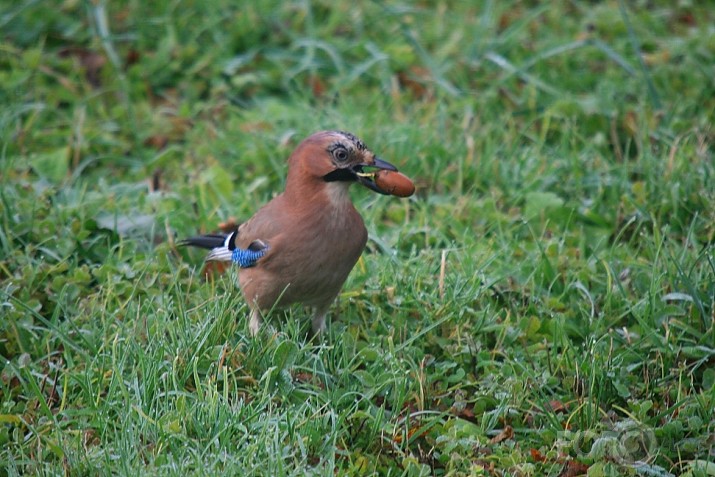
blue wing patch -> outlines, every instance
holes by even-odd
[[[236,248],[232,251],[231,260],[242,268],[248,268],[254,266],[260,258],[264,256],[267,250],[267,247],[259,250],[242,249]]]

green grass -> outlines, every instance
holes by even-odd
[[[715,161],[713,154],[715,111],[715,12],[700,2],[373,2],[1,0],[0,15],[0,475],[579,475],[715,475]],[[283,188],[286,156],[303,137],[324,128],[349,130],[418,182],[418,193],[408,200],[379,196],[356,186],[352,193],[372,237],[331,312],[332,322],[322,342],[306,342],[308,314],[297,308],[270,317],[274,331],[250,338],[245,308],[232,274],[207,283],[200,278],[201,253],[176,248],[174,239],[212,230],[230,215],[244,219]]]

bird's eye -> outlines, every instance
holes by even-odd
[[[349,157],[348,151],[347,150],[342,148],[339,148],[334,151],[334,156],[336,160],[342,162],[346,161]]]

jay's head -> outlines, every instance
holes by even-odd
[[[351,183],[357,182],[376,192],[383,194],[388,193],[377,186],[372,178],[376,170],[383,170],[396,171],[397,169],[391,164],[378,158],[373,152],[368,149],[362,141],[351,133],[339,131],[322,131],[312,135],[303,141],[292,154],[289,160],[288,186],[294,181],[302,184],[321,182],[345,190]]]

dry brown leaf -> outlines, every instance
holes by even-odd
[[[402,87],[412,92],[415,97],[424,98],[431,96],[430,91],[423,85],[430,80],[430,74],[427,68],[419,66],[411,66],[408,72],[399,72],[397,76],[399,82]]]
[[[153,148],[157,150],[161,150],[165,148],[168,143],[169,139],[167,136],[159,134],[153,135],[148,137],[144,142],[145,146]]]
[[[73,57],[78,59],[81,67],[84,71],[86,80],[95,88],[101,87],[101,70],[107,61],[105,56],[97,52],[83,48],[77,47],[70,47],[60,50],[58,54],[61,57]]]
[[[237,228],[239,224],[235,217],[229,217],[227,220],[218,224],[219,229],[224,233],[230,233],[234,232]]]
[[[496,444],[501,442],[505,440],[512,439],[514,435],[514,432],[512,426],[508,425],[496,436],[490,440],[490,444]]]
[[[551,409],[554,413],[564,413],[568,412],[566,405],[562,402],[558,400],[552,400],[548,402]]]
[[[546,462],[547,458],[537,449],[531,447],[530,452],[531,456],[534,461],[539,462]]]
[[[584,475],[587,473],[589,466],[580,462],[574,460],[570,460],[565,463],[564,467],[558,477],[574,477]]]
[[[320,77],[316,75],[311,75],[308,80],[308,84],[310,87],[314,96],[319,98],[323,96],[327,88],[324,81]]]
[[[202,272],[202,274],[207,280],[212,278],[217,277],[222,274],[227,270],[228,266],[226,262],[214,261],[207,261],[204,265]]]

